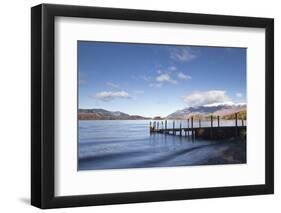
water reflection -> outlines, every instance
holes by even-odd
[[[105,169],[134,168],[173,166],[182,166],[193,165],[212,164],[211,159],[223,156],[218,150],[227,150],[230,146],[237,147],[237,142],[220,141],[195,140],[190,134],[182,137],[178,135],[158,134],[150,134],[149,129],[149,121],[139,120],[132,121],[79,121],[78,164],[78,170]],[[239,148],[243,155],[240,162],[244,162],[246,158],[245,147],[245,142]],[[172,126],[172,122],[168,122],[168,128]],[[185,128],[184,124],[181,125]]]

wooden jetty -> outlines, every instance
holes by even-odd
[[[214,127],[214,118],[212,115],[210,118],[210,127],[202,127],[200,118],[198,121],[198,127],[194,127],[194,120],[192,116],[190,119],[185,120],[181,120],[178,128],[176,129],[175,120],[172,121],[172,128],[168,128],[167,120],[159,122],[160,121],[150,121],[150,133],[168,134],[173,135],[184,136],[189,136],[193,139],[199,138],[211,140],[225,139],[229,138],[238,137],[246,137],[246,127],[244,124],[244,120],[241,120],[241,126],[238,125],[238,115],[236,112],[235,117],[235,126],[220,126],[220,117],[216,115],[216,119],[217,123]],[[187,127],[183,128],[182,125],[183,122],[187,122]]]

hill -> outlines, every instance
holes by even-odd
[[[143,120],[150,119],[152,118],[136,115],[131,115],[118,111],[110,111],[102,109],[79,109],[78,112],[78,119],[81,120]]]
[[[207,106],[189,107],[181,110],[177,110],[177,111],[167,116],[166,119],[187,119],[191,117],[192,116],[196,118],[205,117],[209,117],[210,115],[219,116],[220,116],[225,119],[232,119],[235,117],[235,113],[239,112],[239,116],[242,116],[246,118],[246,104],[220,104],[222,105],[212,106]]]

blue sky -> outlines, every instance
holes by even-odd
[[[246,103],[246,48],[190,46],[143,44],[103,42],[85,41],[78,41],[78,64],[79,108],[101,108],[112,111],[121,111],[132,115],[153,116],[165,116],[177,110],[192,106],[195,107],[201,105],[215,105],[221,103]]]

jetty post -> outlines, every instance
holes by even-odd
[[[238,137],[238,113],[235,113],[235,125],[236,133],[236,137]]]
[[[211,115],[211,123],[210,136],[211,140],[213,137],[213,115]]]
[[[175,120],[173,120],[173,133],[175,136]]]
[[[189,137],[189,119],[187,119],[187,133]]]
[[[180,136],[182,136],[182,122],[180,120]]]
[[[191,118],[191,134],[192,140],[194,136],[193,123],[193,115]]]
[[[230,126],[221,125],[220,120],[220,116],[209,115],[208,121],[210,121],[210,125],[206,127],[207,126],[202,126],[202,119],[198,119],[199,125],[196,123],[194,127],[194,116],[190,116],[187,120],[170,120],[172,123],[172,127],[168,125],[168,120],[150,120],[149,122],[150,134],[154,133],[163,134],[169,134],[182,137],[187,135],[192,137],[192,141],[197,138],[203,138],[208,140],[217,139],[231,138],[236,137],[240,137],[242,132],[246,131],[247,124],[244,119],[240,117],[239,113],[234,113],[235,123]],[[241,119],[241,125],[239,122]],[[184,123],[187,122],[187,124]]]
[[[184,128],[184,133],[186,137],[187,133],[187,131],[186,133],[187,128]]]

